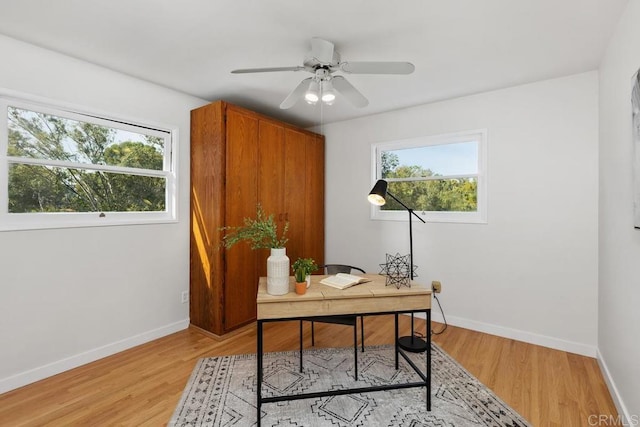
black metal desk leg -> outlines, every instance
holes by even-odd
[[[431,386],[432,382],[431,369],[431,313],[430,309],[426,311],[426,341],[427,345],[426,352],[426,374],[428,383],[427,386],[427,411],[431,411]]]
[[[398,341],[399,335],[398,318],[398,314],[397,312],[394,314],[395,318],[395,340],[394,338],[395,346],[395,369],[398,370],[399,366],[399,345]]]
[[[301,374],[303,371],[303,354],[302,356],[303,348],[303,322],[301,319],[299,322],[299,343],[300,341],[299,348],[299,370]]]
[[[360,316],[361,335],[361,347],[363,353],[364,351],[364,316]]]
[[[357,353],[358,355],[357,340],[357,317],[356,319],[356,323],[354,323],[353,331],[354,335],[354,361],[355,367],[354,365],[355,371],[355,379],[357,382],[358,378],[358,360]]]
[[[261,391],[263,376],[263,323],[260,319],[257,322],[257,426],[260,427],[261,423],[261,413],[262,395]]]

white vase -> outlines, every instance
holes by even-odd
[[[289,264],[290,260],[286,254],[286,248],[271,248],[271,253],[267,260],[267,293],[273,295],[283,295],[289,293]]]

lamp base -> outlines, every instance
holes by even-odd
[[[398,344],[403,350],[411,352],[418,353],[425,352],[427,348],[427,344],[425,340],[417,336],[413,335],[414,336],[406,336],[398,338]]]

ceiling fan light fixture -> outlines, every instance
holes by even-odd
[[[327,94],[323,94],[322,99],[323,102],[328,105],[332,105],[334,102],[336,97],[334,93],[325,93]]]
[[[317,103],[320,98],[319,91],[319,85],[318,83],[315,79],[310,82],[308,90],[305,93],[304,97],[306,102],[313,105]]]
[[[305,94],[305,101],[310,104],[316,104],[318,100],[318,98],[317,94],[311,92],[307,92],[309,93]]]
[[[336,93],[330,80],[325,80],[323,81],[322,82],[322,94],[321,98],[324,103],[328,105],[332,105],[334,102],[336,98]]]

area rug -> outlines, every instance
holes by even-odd
[[[519,427],[530,426],[526,420],[502,401],[440,348],[432,343],[432,411],[426,411],[426,389],[420,388],[375,392],[262,404],[262,426],[345,426],[442,426],[453,427],[480,426]],[[299,373],[299,352],[265,353],[264,360],[263,397],[413,381],[421,380],[401,357],[400,369],[396,371],[393,346],[369,346],[358,356],[359,380],[354,381],[352,348],[332,348],[304,350],[304,371]],[[168,426],[256,426],[256,359],[254,354],[205,358],[198,361]],[[426,358],[424,354],[410,354],[411,359],[424,370]]]

